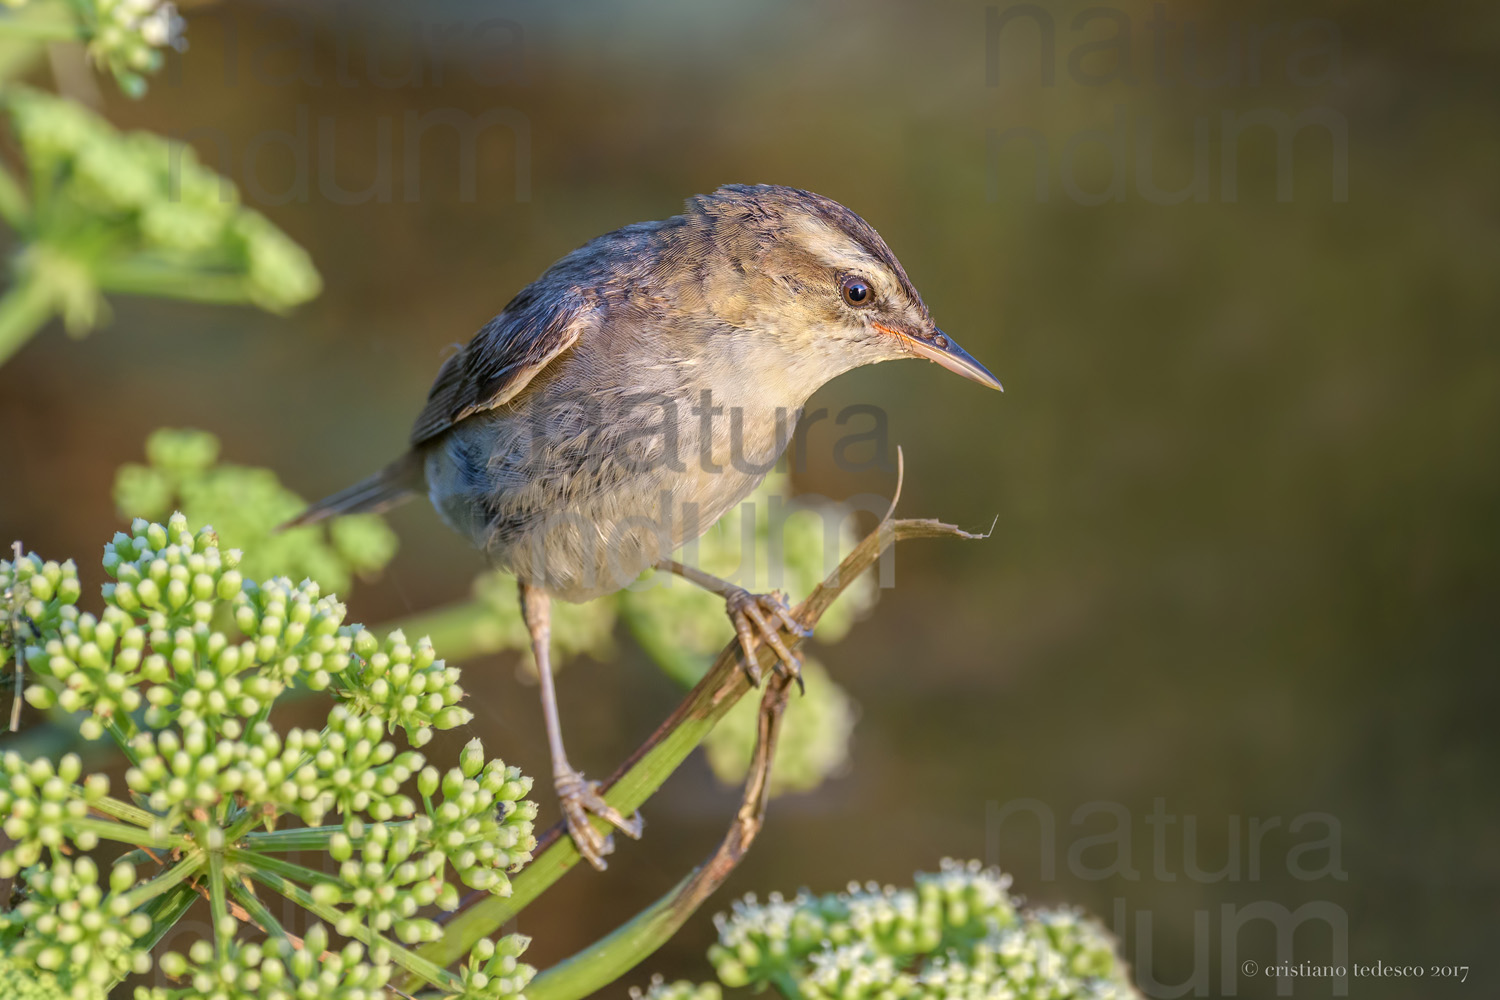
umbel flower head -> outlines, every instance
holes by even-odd
[[[383,638],[345,620],[344,606],[312,581],[244,578],[238,551],[221,549],[212,528],[193,530],[179,513],[161,524],[140,519],[105,546],[104,606],[97,614],[80,611],[76,568],[30,555],[0,563],[0,620],[8,624],[0,667],[21,649],[31,705],[77,712],[82,736],[113,738],[128,758],[124,798],[113,796],[106,775],[86,775],[76,754],[56,761],[0,754],[0,812],[10,846],[0,856],[0,877],[22,876],[23,900],[0,920],[0,986],[19,975],[58,985],[54,996],[101,1000],[121,977],[150,968],[149,948],[201,893],[212,903],[213,937],[162,959],[159,969],[182,986],[139,990],[140,1000],[292,1000],[303,997],[373,1000],[383,996],[396,956],[439,935],[431,911],[456,909],[463,888],[508,895],[509,875],[532,858],[536,805],[527,799],[532,780],[470,741],[454,766],[441,770],[418,750],[435,732],[468,722],[458,670],[438,658],[430,643],[393,632]],[[518,994],[532,972],[516,960],[526,943],[520,938],[489,942],[463,975],[439,971],[429,984],[449,995],[496,1000]],[[270,719],[277,699],[297,687],[332,697],[322,728],[277,728]],[[332,947],[321,929],[298,948],[260,897],[270,894],[300,905],[351,943]],[[103,886],[90,852],[107,840],[129,848]],[[314,868],[289,860],[291,852],[325,852],[334,864]]]
[[[201,165],[186,146],[147,132],[123,133],[77,102],[25,87],[8,86],[2,96],[16,142],[25,158],[30,189],[0,203],[6,221],[25,242],[15,255],[11,296],[26,304],[29,332],[58,315],[70,333],[79,337],[108,319],[103,294],[111,292],[254,305],[281,312],[317,296],[322,283],[306,252],[259,213],[240,204],[233,183]],[[8,351],[30,334],[12,333],[3,347]]]
[[[150,968],[149,956],[135,942],[150,930],[150,917],[129,911],[128,898],[116,891],[106,899],[95,863],[86,856],[73,861],[65,858],[48,867],[37,867],[26,870],[21,903],[4,916],[7,936],[16,931],[16,941],[9,951],[12,958],[33,963],[37,968],[53,973],[68,969],[73,976],[103,987],[129,972],[144,972]],[[128,863],[115,867],[110,882],[117,889],[134,883],[135,871]]]
[[[803,892],[790,901],[776,894],[763,904],[752,896],[734,904],[730,914],[718,916],[719,940],[708,953],[722,984],[731,987],[794,986],[798,997],[846,1000],[937,1000],[954,997],[1018,1000],[1131,1000],[1138,997],[1115,953],[1114,942],[1102,928],[1071,910],[1024,911],[1009,893],[1009,878],[973,862],[944,861],[937,874],[918,873],[911,888],[852,885],[846,893],[816,896]],[[686,984],[674,984],[672,996],[685,995]]]

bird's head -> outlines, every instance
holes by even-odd
[[[902,266],[873,227],[841,204],[808,191],[772,185],[728,185],[711,194],[689,200],[681,253],[696,260],[699,279],[694,282],[706,308],[727,324],[773,337],[779,350],[824,373],[821,382],[858,365],[911,357],[929,359],[958,374],[999,391],[1002,385],[987,369],[938,328]]]

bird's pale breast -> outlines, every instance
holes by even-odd
[[[736,360],[732,335],[658,334],[647,332],[596,338],[561,357],[513,403],[461,422],[431,447],[426,458],[427,483],[434,506],[454,528],[469,536],[502,568],[564,600],[581,601],[622,589],[648,568],[704,532],[759,484],[784,449],[803,398],[766,384]]]

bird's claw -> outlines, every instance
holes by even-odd
[[[634,839],[640,839],[644,822],[638,813],[628,820],[599,794],[597,783],[584,778],[582,774],[570,768],[560,767],[555,771],[555,785],[566,827],[580,855],[599,871],[607,867],[604,856],[613,852],[614,846],[612,835],[599,831],[591,821],[591,816],[598,816]]]
[[[783,596],[777,591],[764,594],[753,594],[741,588],[726,597],[727,613],[733,625],[743,653],[743,668],[752,686],[759,686],[761,678],[756,649],[757,643],[763,640],[777,656],[774,666],[777,672],[794,679],[802,691],[801,660],[786,644],[781,635],[783,629],[804,638],[812,632],[797,620]]]

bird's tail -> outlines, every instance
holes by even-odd
[[[305,511],[280,526],[278,531],[298,526],[316,523],[330,517],[359,512],[379,512],[396,505],[421,488],[423,483],[423,458],[419,451],[412,450],[373,475],[308,507]]]

